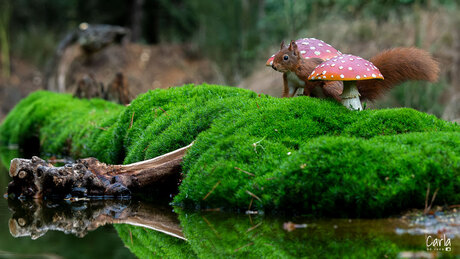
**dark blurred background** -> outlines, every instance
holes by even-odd
[[[0,40],[1,72],[0,85],[1,119],[15,103],[29,92],[41,88],[56,90],[49,86],[54,73],[65,82],[65,91],[71,91],[87,75],[99,82],[109,85],[117,72],[123,73],[130,87],[131,94],[136,95],[149,89],[162,88],[189,83],[216,83],[242,87],[277,96],[281,95],[281,75],[265,66],[266,59],[277,50],[280,42],[303,37],[314,37],[324,40],[343,52],[369,58],[384,49],[400,46],[415,46],[428,50],[441,62],[442,72],[438,83],[411,82],[398,87],[383,99],[373,103],[370,107],[411,107],[450,120],[460,120],[460,8],[457,0],[309,0],[302,1],[286,0],[143,0],[82,1],[74,0],[0,0]],[[59,45],[63,39],[78,28],[83,23],[116,25],[128,28],[130,32],[125,41],[112,44],[94,53],[82,53],[73,47],[77,42],[67,45],[61,56],[57,54]]]

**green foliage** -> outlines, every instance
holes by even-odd
[[[383,216],[410,208],[423,206],[427,184],[439,189],[437,202],[458,203],[460,196],[457,191],[460,187],[460,126],[438,119],[434,116],[407,109],[369,110],[358,112],[351,112],[337,102],[306,97],[283,99],[259,96],[253,92],[236,88],[208,85],[188,86],[152,91],[140,96],[127,108],[100,100],[77,100],[70,96],[38,91],[22,101],[9,115],[0,128],[0,144],[4,146],[16,144],[26,152],[34,138],[39,143],[41,156],[95,157],[110,164],[130,163],[151,158],[195,142],[183,163],[185,178],[173,202],[186,207],[223,207],[229,209],[246,209],[252,201],[252,209],[297,211],[317,215],[344,216]]]

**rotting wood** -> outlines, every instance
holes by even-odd
[[[26,159],[16,158],[11,161],[9,173],[13,179],[8,186],[8,197],[26,198],[30,197],[38,199],[47,198],[64,198],[75,197],[98,198],[126,198],[130,197],[132,193],[155,184],[160,184],[178,177],[181,171],[181,166],[182,160],[187,151],[193,143],[187,146],[149,160],[126,165],[109,165],[101,162],[95,158],[88,158],[77,160],[75,163],[67,164],[61,167],[55,167],[39,157],[32,157],[32,159]]]

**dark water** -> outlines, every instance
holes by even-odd
[[[225,258],[229,257],[244,258],[277,258],[322,257],[377,258],[412,257],[425,258],[432,256],[460,258],[460,213],[453,210],[427,217],[416,215],[403,218],[375,219],[311,219],[299,217],[272,217],[256,214],[233,214],[216,211],[188,212],[166,206],[133,201],[66,201],[62,202],[42,201],[17,201],[1,199],[0,206],[0,258],[133,258],[137,257],[172,258]],[[433,239],[449,239],[450,244],[442,246],[443,251],[427,251],[426,241],[429,235]],[[5,192],[9,180],[6,168],[0,167],[0,188]]]

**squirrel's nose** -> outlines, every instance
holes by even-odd
[[[276,67],[273,65],[272,64],[272,68],[276,71],[277,71]]]

